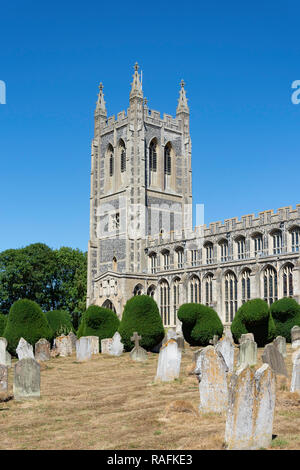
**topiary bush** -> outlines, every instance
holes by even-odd
[[[82,315],[81,322],[79,328],[77,332],[77,337],[79,338],[82,336],[99,336],[99,350],[101,353],[101,340],[107,338],[111,338],[115,333],[118,329],[120,322],[116,314],[111,310],[107,308],[101,307],[95,305],[91,305]]]
[[[276,332],[276,336],[281,336],[285,337],[288,342],[291,342],[291,328],[296,325],[300,327],[300,305],[294,299],[286,297],[276,301],[271,305],[270,310],[275,324]]]
[[[155,346],[161,342],[165,334],[162,321],[157,304],[151,296],[143,295],[137,295],[128,300],[125,305],[121,322],[118,330],[121,336],[126,351],[131,351],[134,346],[133,342],[130,339],[135,331],[142,337],[140,343],[141,346],[146,350],[151,351]]]
[[[253,299],[246,302],[239,308],[235,316],[231,325],[231,330],[235,342],[237,343],[242,334],[253,333],[256,342],[259,347],[263,347],[274,339],[276,335],[275,330],[275,324],[269,309],[268,305],[264,300],[257,298],[258,299]]]
[[[23,299],[17,301],[11,306],[3,336],[8,340],[8,350],[11,354],[15,355],[20,338],[22,337],[33,346],[39,339],[44,338],[50,341],[52,336],[52,331],[48,323],[45,315],[37,303],[27,299]]]
[[[52,330],[53,333],[52,338],[53,339],[63,334],[67,334],[72,331],[75,332],[72,324],[72,320],[71,316],[67,311],[61,310],[54,310],[46,313],[46,317],[49,325]]]
[[[182,324],[182,330],[184,338],[191,346],[207,346],[214,335],[222,336],[223,330],[223,325],[216,311],[210,307],[201,304],[193,303],[188,303],[181,305],[178,311],[178,317]]]
[[[5,314],[0,313],[0,337],[2,337],[4,332],[7,321],[8,315],[3,315]]]

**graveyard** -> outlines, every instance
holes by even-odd
[[[180,373],[178,378],[167,382],[155,381],[159,354],[148,352],[146,362],[133,361],[129,352],[124,352],[119,356],[102,353],[94,354],[86,361],[78,361],[75,349],[70,355],[50,357],[48,361],[40,361],[40,398],[21,400],[13,399],[13,379],[14,369],[17,359],[12,358],[12,367],[8,367],[8,391],[2,392],[0,405],[1,417],[1,449],[145,449],[190,450],[225,449],[224,441],[226,421],[226,413],[199,411],[199,386],[197,376],[191,373],[195,370],[195,352],[200,350],[198,346],[190,347],[186,342],[181,357]],[[296,392],[290,392],[292,373],[292,355],[296,351],[287,343],[285,362],[288,377],[281,374],[276,376],[276,398],[273,427],[273,438],[267,449],[300,449],[300,395]],[[258,348],[256,368],[261,367],[264,348]],[[235,345],[234,354],[234,363],[238,362],[239,349]]]

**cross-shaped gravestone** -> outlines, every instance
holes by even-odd
[[[139,340],[141,340],[141,336],[139,336],[137,332],[134,332],[132,337],[130,338],[132,342],[133,340],[135,344],[135,348],[139,348]]]

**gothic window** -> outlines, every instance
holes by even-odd
[[[166,280],[162,280],[160,284],[160,305],[161,315],[164,326],[169,326],[170,324],[170,290],[168,282]]]
[[[147,295],[153,297],[154,297],[155,291],[155,287],[156,286],[152,285],[148,288],[147,293]]]
[[[196,266],[197,265],[198,257],[198,250],[191,250],[191,264],[192,266]]]
[[[201,301],[201,287],[200,280],[197,276],[193,276],[190,280],[189,282],[190,298],[190,302],[193,303],[200,303]]]
[[[126,171],[126,151],[124,142],[121,139],[120,144],[120,168],[122,173]]]
[[[264,283],[264,300],[269,303],[270,306],[274,301],[278,300],[278,282],[277,273],[275,269],[273,267],[269,266],[264,271],[263,277]]]
[[[251,274],[250,270],[246,269],[242,274],[242,302],[243,304],[249,300],[250,300],[251,296],[250,285],[250,274]]]
[[[184,255],[183,249],[179,248],[177,251],[177,266],[178,268],[182,268],[183,266],[183,253]]]
[[[213,244],[210,242],[209,242],[205,245],[206,255],[206,264],[212,264],[213,262]]]
[[[113,271],[117,271],[117,261],[116,257],[113,257],[112,263],[112,267]]]
[[[179,306],[180,299],[179,294],[179,288],[180,280],[181,279],[177,278],[173,281],[173,324],[176,325],[177,321],[177,313]]]
[[[110,214],[109,223],[109,231],[112,231],[119,230],[120,226],[120,214],[121,213],[117,212],[113,214]]]
[[[212,291],[213,274],[207,274],[204,280],[205,288],[205,304],[209,306],[210,305],[211,305],[213,300]]]
[[[235,274],[232,272],[228,272],[225,277],[225,319],[226,323],[228,322],[232,322],[235,314],[236,314],[237,310],[237,280]]]
[[[151,273],[153,274],[156,273],[157,267],[157,257],[156,253],[152,253],[150,256],[151,269]]]
[[[293,265],[291,264],[287,264],[283,269],[282,276],[283,274],[283,297],[293,297]]]
[[[149,163],[150,171],[155,172],[157,171],[157,145],[155,140],[154,140],[150,143],[149,152]]]
[[[292,252],[299,252],[299,246],[300,234],[300,230],[297,226],[297,228],[294,228],[291,232],[291,240]]]
[[[262,234],[257,234],[253,237],[254,243],[254,254],[255,256],[259,253],[263,251],[264,247],[263,246],[263,238]]]
[[[139,284],[135,286],[133,293],[134,296],[141,295],[143,294],[143,286],[140,284]]]
[[[162,253],[163,257],[163,262],[164,270],[169,270],[170,268],[170,255],[169,251],[166,251]]]
[[[282,236],[282,232],[279,230],[276,231],[272,233],[273,245],[273,254],[278,254],[282,252],[282,247],[283,243]]]
[[[237,253],[238,259],[244,259],[245,257],[245,238],[243,237],[239,237],[236,241],[237,249]]]
[[[220,245],[221,261],[222,262],[228,261],[228,242],[227,240],[223,240],[218,244]]]
[[[168,144],[165,146],[164,155],[164,173],[167,175],[171,175],[171,146],[172,145]]]

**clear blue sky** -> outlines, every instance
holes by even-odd
[[[52,247],[69,246],[86,250],[89,236],[90,145],[93,134],[93,114],[100,80],[103,84],[109,116],[128,107],[134,62],[138,61],[143,71],[143,88],[150,108],[175,115],[180,81],[184,77],[191,114],[191,123],[194,202],[205,203],[205,223],[264,210],[300,203],[299,184],[300,106],[291,103],[292,82],[300,78],[300,7],[297,1],[195,1],[143,2],[55,1],[17,1],[1,5],[0,48],[0,77],[7,85],[7,105],[0,105],[0,154],[1,158],[0,211],[1,223],[0,250],[20,247],[35,242],[43,242]]]

